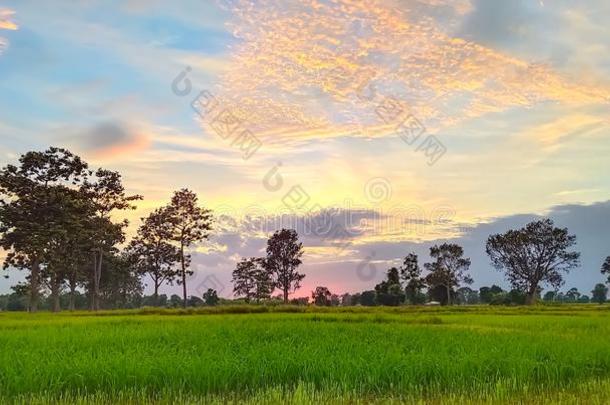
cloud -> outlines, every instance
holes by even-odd
[[[11,17],[16,13],[13,11],[8,9],[4,9],[0,8],[0,30],[18,30],[18,25],[11,20]],[[8,46],[8,40],[0,35],[0,56]]]
[[[16,13],[12,10],[6,9],[0,9],[0,29],[11,30],[16,30],[18,29],[18,25],[10,19]]]
[[[112,158],[117,156],[140,151],[148,147],[149,140],[147,135],[131,128],[123,123],[108,121],[99,123],[88,129],[74,136],[74,140],[82,151],[94,158],[99,159],[103,159]]]
[[[332,3],[316,0],[304,2],[263,0],[252,8],[249,1],[232,1],[233,20],[229,26],[239,43],[232,48],[231,62],[217,93],[224,108],[233,109],[238,117],[268,142],[284,143],[357,134],[369,137],[395,135],[398,123],[381,116],[382,105],[388,97],[396,98],[405,115],[411,112],[432,132],[492,113],[505,111],[516,107],[527,108],[550,101],[574,106],[595,103],[608,103],[609,88],[583,85],[564,77],[545,64],[532,63],[449,33],[437,17],[438,12],[451,15],[442,20],[456,24],[470,8],[470,2],[458,2],[455,8],[443,1],[402,1],[399,8],[395,2],[376,0],[368,2],[341,0]]]

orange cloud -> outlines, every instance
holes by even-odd
[[[455,22],[472,8],[470,1],[408,0],[397,2],[378,0],[296,1],[262,0],[254,7],[247,0],[235,0],[231,9],[235,19],[228,26],[240,41],[232,50],[232,60],[216,93],[226,109],[234,109],[252,130],[270,144],[357,134],[369,137],[385,136],[396,133],[396,123],[388,123],[378,114],[380,105],[386,97],[396,97],[432,132],[461,123],[466,120],[516,107],[531,107],[541,102],[550,101],[573,105],[607,102],[610,90],[578,84],[563,77],[544,64],[534,64],[448,34],[444,26],[432,17],[437,8],[452,9]]]
[[[5,30],[18,30],[18,25],[13,22],[9,19],[14,13],[14,11],[6,9],[0,9],[0,30],[4,29]],[[0,56],[8,46],[8,40],[0,36]]]
[[[15,12],[11,10],[7,9],[0,9],[0,29],[11,30],[16,30],[18,29],[18,25],[12,21],[10,19],[11,16],[15,14]]]

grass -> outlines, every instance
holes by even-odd
[[[151,309],[68,314],[28,314],[0,313],[0,403],[111,403],[174,402],[321,403],[418,402],[435,403],[610,403],[610,306],[579,305],[574,306],[512,307],[465,307],[443,308],[413,307],[387,308],[231,307],[178,310]]]

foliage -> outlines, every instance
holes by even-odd
[[[264,262],[264,266],[273,276],[275,287],[282,291],[284,303],[288,303],[288,294],[300,288],[300,284],[305,276],[297,271],[302,262],[301,258],[304,253],[302,243],[298,241],[298,233],[294,230],[283,229],[279,231],[276,231],[268,241],[266,250],[267,254],[266,258]]]
[[[463,283],[468,284],[472,284],[473,280],[467,273],[471,263],[470,258],[463,258],[463,248],[456,244],[449,244],[445,243],[441,245],[436,245],[430,248],[430,255],[434,261],[423,266],[430,272],[426,277],[427,284],[432,288],[441,286],[445,288],[447,304],[451,304],[452,289],[459,286]]]
[[[536,293],[541,283],[546,283],[556,288],[560,287],[563,282],[562,273],[566,273],[578,266],[580,253],[568,250],[576,243],[576,237],[569,234],[567,228],[556,228],[549,218],[529,223],[524,228],[517,230],[510,230],[503,234],[490,235],[486,245],[486,251],[490,258],[494,267],[504,271],[512,286],[527,293],[527,301],[530,305],[535,302]]]
[[[170,229],[170,239],[176,243],[179,249],[180,267],[180,276],[177,282],[183,286],[183,304],[186,308],[187,302],[187,292],[186,277],[194,273],[189,269],[191,259],[190,255],[185,252],[192,244],[201,242],[208,239],[212,226],[213,219],[211,211],[198,206],[198,198],[196,194],[190,190],[186,189],[181,189],[172,196],[170,204],[163,209],[163,215],[169,223]]]

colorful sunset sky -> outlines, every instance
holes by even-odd
[[[369,289],[410,252],[416,252],[425,263],[430,245],[449,241],[461,244],[471,260],[475,288],[493,283],[509,287],[502,275],[491,267],[484,248],[487,235],[523,225],[539,216],[548,216],[577,236],[582,265],[567,277],[565,288],[576,287],[585,294],[603,279],[599,270],[610,249],[610,4],[605,0],[241,0],[10,1],[0,1],[0,164],[14,163],[23,152],[61,146],[83,156],[91,165],[121,171],[127,191],[145,196],[136,211],[128,213],[132,235],[143,215],[168,202],[173,191],[185,187],[196,191],[202,204],[214,211],[217,221],[209,242],[192,247],[194,274],[188,285],[192,295],[211,287],[227,298],[232,295],[231,272],[239,258],[263,255],[267,238],[279,227],[296,227],[305,246],[303,287],[293,295],[306,296],[319,284],[339,293]],[[0,294],[24,277],[12,269],[7,280],[0,281]],[[329,224],[334,232],[311,232],[310,224]],[[176,286],[164,288],[167,294],[179,291]]]

